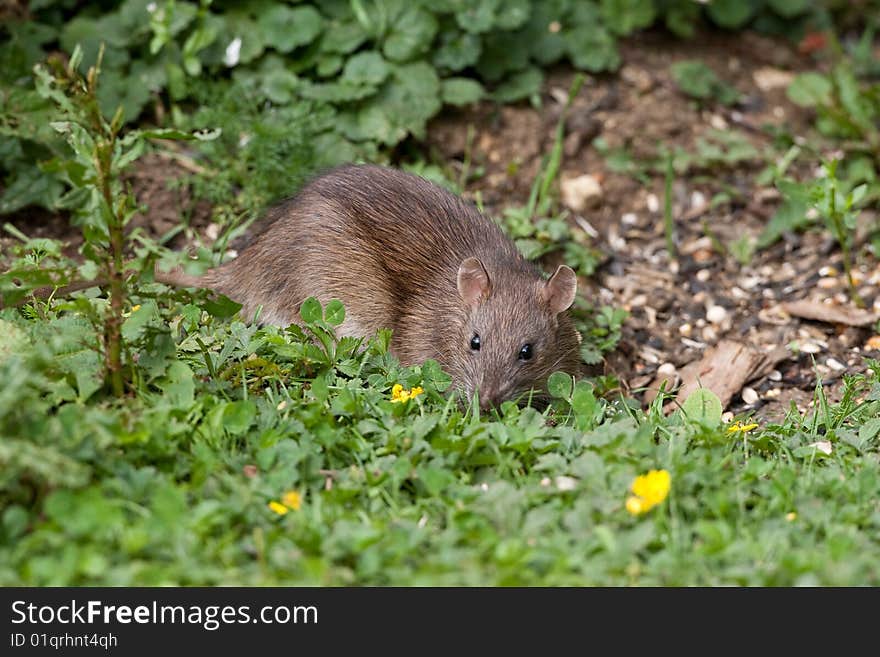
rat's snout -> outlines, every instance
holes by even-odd
[[[479,403],[481,411],[488,412],[493,408],[497,408],[506,398],[506,386],[484,385],[480,387],[478,392],[479,396]]]

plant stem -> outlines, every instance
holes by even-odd
[[[857,307],[864,308],[865,304],[857,291],[855,283],[852,275],[852,268],[851,257],[846,226],[841,212],[837,210],[837,189],[836,178],[833,179],[829,201],[830,203],[830,210],[829,215],[834,228],[834,233],[841,248],[843,264],[847,280],[850,297]],[[833,177],[836,173],[833,169],[830,173]]]
[[[110,285],[110,310],[105,320],[106,369],[114,396],[121,397],[124,393],[124,381],[122,367],[122,342],[121,329],[125,295],[123,254],[124,246],[124,236],[122,223],[119,213],[114,206],[111,184],[111,161],[115,140],[115,134],[111,133],[108,140],[99,142],[96,147],[96,168],[98,172],[100,189],[106,206],[110,256],[106,260],[107,277]]]

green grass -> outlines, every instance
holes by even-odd
[[[0,467],[4,507],[0,532],[0,585],[314,584],[319,585],[703,585],[880,584],[880,477],[877,438],[880,421],[880,385],[874,376],[849,378],[843,402],[828,406],[818,386],[814,412],[804,418],[793,412],[783,423],[730,433],[710,411],[700,420],[638,409],[624,399],[596,399],[588,382],[554,381],[555,403],[543,413],[507,403],[501,416],[479,417],[441,394],[449,379],[432,364],[403,370],[386,352],[387,335],[358,352],[350,340],[316,347],[303,331],[249,327],[237,321],[218,321],[194,305],[175,304],[157,286],[159,305],[146,296],[123,328],[136,345],[137,385],[130,395],[118,401],[103,397],[89,383],[89,352],[78,349],[74,317],[50,311],[39,322],[5,310],[0,380],[17,382],[0,388]],[[631,516],[624,507],[634,477],[651,469],[667,469],[673,481],[668,499],[641,517]],[[282,516],[267,507],[292,489],[302,496],[301,507]],[[390,389],[398,381],[407,389],[421,385],[424,393],[405,403],[392,403]],[[314,331],[325,331],[340,318],[338,307],[324,321],[312,315]],[[830,456],[813,444],[830,442]]]

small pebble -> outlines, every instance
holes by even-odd
[[[880,350],[880,335],[874,335],[867,340],[863,348],[867,351],[875,351]]]
[[[659,200],[656,194],[651,193],[647,195],[646,200],[647,209],[652,213],[657,213],[660,207]]]
[[[676,372],[676,367],[671,363],[667,362],[660,365],[657,370],[657,373],[663,375],[674,375]]]
[[[757,392],[752,388],[746,387],[742,389],[741,395],[743,402],[749,405],[754,405],[759,401],[759,397]]]
[[[679,332],[682,336],[689,337],[692,335],[693,329],[692,324],[686,323],[679,327]]]
[[[709,269],[699,269],[695,275],[697,280],[701,282],[706,282],[711,278],[711,273]]]
[[[755,288],[761,281],[761,279],[757,277],[751,276],[746,276],[740,278],[738,282],[740,287],[746,290],[750,290]]]
[[[778,388],[774,388],[767,390],[764,394],[765,399],[775,399],[781,396],[781,390]]]
[[[751,295],[742,289],[737,286],[733,286],[730,290],[732,296],[739,300],[747,300],[751,299]]]
[[[830,441],[818,441],[813,443],[808,446],[816,448],[819,451],[829,456],[832,452],[832,445]]]
[[[723,307],[719,305],[714,305],[709,307],[706,313],[706,319],[713,324],[721,324],[727,317],[727,310]]]
[[[638,222],[638,217],[635,213],[626,213],[621,216],[621,222],[625,225],[636,225]]]
[[[821,353],[821,347],[813,342],[804,342],[799,345],[799,350],[805,353],[812,354]]]
[[[768,375],[768,377],[771,381],[778,382],[782,380],[782,373],[778,370],[773,369]]]
[[[599,204],[603,195],[603,191],[598,179],[594,176],[586,174],[570,179],[563,178],[560,182],[560,190],[563,203],[576,212],[580,212],[589,207],[593,207]]]
[[[710,118],[710,125],[717,130],[724,131],[728,129],[728,124],[724,118],[717,114],[713,114]]]
[[[836,371],[843,371],[847,369],[846,365],[837,360],[833,358],[829,358],[825,361],[827,366]]]

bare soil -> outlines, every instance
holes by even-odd
[[[654,172],[647,183],[611,170],[593,142],[600,136],[610,149],[624,148],[637,160],[656,158],[660,144],[694,151],[699,139],[711,131],[738,131],[761,152],[773,141],[764,125],[778,126],[797,136],[810,137],[810,115],[787,100],[785,90],[791,75],[816,65],[788,44],[747,33],[683,41],[656,34],[645,34],[622,45],[623,66],[618,74],[591,78],[577,97],[567,118],[561,181],[587,174],[599,181],[603,192],[594,207],[568,209],[596,231],[595,245],[606,256],[598,272],[582,288],[595,303],[623,307],[631,312],[619,350],[606,360],[606,370],[618,376],[632,395],[653,388],[704,356],[721,339],[739,340],[766,355],[770,365],[757,369],[726,408],[735,413],[751,413],[766,421],[780,420],[793,404],[803,412],[811,405],[818,376],[830,400],[839,399],[843,375],[865,370],[864,356],[877,357],[871,326],[851,327],[832,319],[850,308],[839,250],[825,230],[785,234],[777,244],[756,253],[747,265],[740,264],[726,249],[742,236],[758,237],[781,201],[775,189],[757,186],[756,176],[767,164],[760,158],[676,176],[672,194],[677,258],[670,258],[665,244],[663,215],[664,177]],[[485,106],[445,114],[434,121],[428,134],[431,148],[453,164],[469,156],[473,167],[484,167],[485,175],[469,184],[469,195],[479,194],[490,212],[509,204],[525,202],[543,155],[552,147],[554,132],[573,74],[562,70],[549,74],[542,108]],[[713,104],[702,107],[679,91],[671,76],[670,65],[683,59],[700,59],[743,94],[743,100],[730,109]],[[880,269],[872,256],[861,254],[857,272],[868,310],[876,310]],[[803,298],[827,305],[832,322],[802,320],[785,312],[780,304]],[[725,190],[734,198],[713,208],[707,202]],[[790,170],[804,177],[810,176],[809,165],[796,163]],[[867,226],[875,218],[867,211],[862,218]]]

